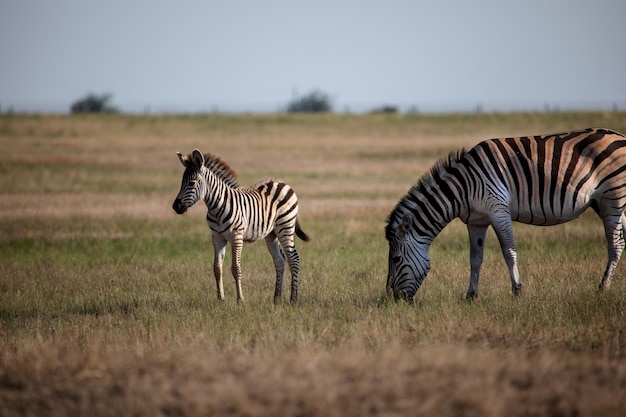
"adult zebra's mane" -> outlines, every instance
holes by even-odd
[[[217,156],[210,153],[204,153],[204,166],[215,174],[215,175],[229,186],[233,188],[239,188],[240,186],[237,173],[227,163]],[[187,166],[194,163],[190,154],[185,159]]]
[[[413,185],[409,191],[398,203],[387,219],[387,224],[385,229],[385,233],[388,241],[395,231],[395,227],[401,217],[406,211],[410,207],[415,205],[415,201],[425,194],[442,179],[444,175],[450,171],[459,161],[466,152],[464,148],[455,152],[451,152],[447,157],[442,158],[435,163],[428,172],[424,175]]]

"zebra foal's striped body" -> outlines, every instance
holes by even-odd
[[[298,200],[292,188],[282,181],[271,179],[262,180],[250,188],[241,188],[235,173],[224,161],[212,155],[204,155],[196,149],[190,156],[184,156],[178,153],[178,157],[185,168],[180,191],[173,204],[173,209],[180,215],[199,200],[204,200],[208,209],[206,219],[211,230],[214,249],[214,273],[216,281],[218,299],[224,299],[222,269],[227,243],[230,242],[232,250],[232,272],[236,285],[238,301],[243,301],[241,282],[241,253],[244,242],[253,242],[264,238],[267,246],[273,258],[276,271],[275,302],[280,301],[285,261],[282,253],[286,254],[292,278],[291,293],[291,302],[297,301],[298,289],[299,257],[295,247],[294,234],[308,242],[308,237],[301,229],[298,220]]]
[[[471,299],[477,296],[486,232],[489,225],[494,228],[510,273],[513,294],[519,294],[521,287],[513,239],[512,221],[544,226],[562,223],[575,219],[590,206],[603,221],[608,249],[608,261],[599,289],[607,289],[625,245],[624,240],[626,196],[626,138],[621,134],[610,130],[589,128],[584,130],[541,136],[499,138],[483,141],[468,151],[450,155],[433,167],[430,173],[421,179],[397,205],[388,218],[386,234],[390,249],[387,289],[397,297],[412,300],[430,267],[428,250],[433,240],[450,221],[458,217],[467,225],[470,241],[470,282],[466,298]]]

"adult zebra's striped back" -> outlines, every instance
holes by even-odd
[[[574,220],[590,206],[603,221],[608,249],[608,262],[598,289],[608,289],[615,269],[625,245],[624,241],[626,197],[626,138],[622,134],[606,129],[591,128],[583,130],[539,136],[511,137],[486,140],[469,150],[450,155],[436,164],[427,175],[420,179],[400,201],[388,217],[386,228],[386,238],[389,244],[389,268],[386,289],[397,297],[411,301],[430,269],[428,250],[433,240],[450,221],[458,217],[467,225],[470,242],[470,281],[466,298],[471,299],[477,296],[486,232],[490,224],[494,228],[509,270],[513,294],[518,295],[521,289],[513,238],[512,221],[536,225],[553,225]]]
[[[282,181],[271,179],[262,180],[250,188],[240,188],[236,174],[224,161],[213,155],[204,155],[197,149],[187,156],[177,153],[180,161],[185,168],[179,193],[172,206],[176,213],[182,214],[199,200],[204,200],[208,210],[206,220],[211,230],[214,249],[214,273],[216,281],[218,299],[224,299],[224,291],[222,277],[222,268],[227,243],[230,242],[232,251],[232,272],[236,285],[238,301],[243,301],[241,282],[241,253],[244,242],[252,242],[264,238],[268,249],[273,258],[276,271],[274,302],[278,302],[281,297],[285,261],[282,253],[286,255],[292,277],[291,294],[291,302],[297,301],[298,292],[299,256],[295,247],[294,234],[306,242],[309,238],[300,227],[298,219],[298,201],[295,193],[291,187]]]

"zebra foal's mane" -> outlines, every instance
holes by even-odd
[[[217,156],[210,153],[203,153],[204,157],[204,166],[211,171],[226,184],[233,188],[239,188],[240,186],[237,173],[227,163]],[[184,156],[185,166],[188,167],[192,167],[196,164],[193,163],[192,155]]]
[[[385,231],[388,241],[393,234],[392,225],[396,223],[398,219],[404,212],[403,207],[408,207],[412,204],[409,202],[426,193],[441,180],[444,175],[450,171],[460,160],[466,152],[464,148],[457,151],[449,153],[447,157],[443,157],[436,162],[425,175],[424,175],[414,184],[406,195],[402,198],[388,217]]]

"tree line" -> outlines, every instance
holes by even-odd
[[[329,95],[319,90],[314,90],[304,95],[293,99],[288,104],[286,108],[286,113],[320,113],[333,112],[332,101]],[[100,94],[90,93],[78,99],[71,104],[70,111],[72,114],[85,113],[116,113],[120,111],[112,103],[112,95],[108,93]]]

